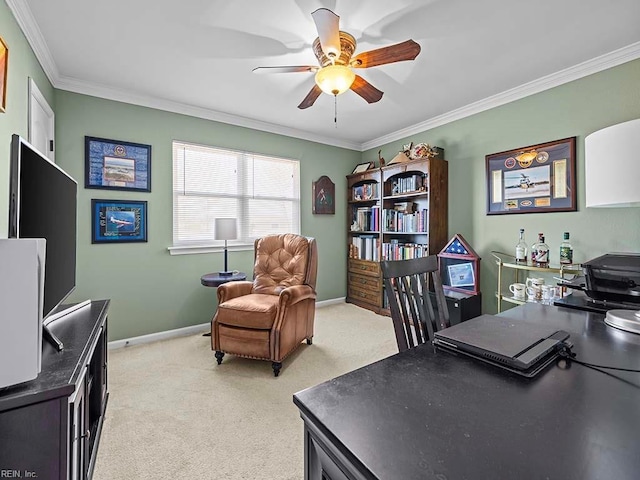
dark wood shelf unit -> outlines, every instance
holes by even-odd
[[[409,162],[390,165],[347,176],[347,241],[349,248],[349,255],[347,269],[347,294],[346,301],[387,316],[390,312],[384,306],[384,293],[379,262],[386,259],[384,245],[392,243],[416,245],[424,245],[424,255],[437,254],[447,242],[448,236],[448,162],[442,158],[413,160]],[[385,227],[385,210],[393,210],[401,202],[406,202],[419,213],[424,211],[422,221],[414,220],[420,230],[416,228],[395,231]],[[371,209],[376,218],[376,228],[371,230],[358,230],[355,225],[359,225],[358,208],[361,213]],[[374,255],[364,256],[360,250],[356,251],[353,245],[359,242],[358,237],[365,237],[369,243],[373,243]],[[376,185],[374,198],[364,198],[360,193],[360,186],[364,192],[366,185]]]
[[[62,480],[83,480],[92,478],[108,397],[107,374],[107,314],[110,300],[98,300],[49,324],[50,330],[64,343],[64,349],[58,353],[47,341],[43,345],[42,370],[35,380],[0,389],[0,469],[5,472],[19,472],[22,478],[34,478]]]

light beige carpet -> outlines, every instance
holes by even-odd
[[[348,304],[339,304],[317,309],[314,342],[311,346],[304,344],[285,361],[279,377],[273,376],[270,362],[243,359],[227,355],[219,367],[210,348],[210,339],[199,334],[109,351],[109,400],[94,475],[94,480],[140,479],[238,479],[301,480],[303,476],[303,423],[292,400],[294,393],[396,353],[397,349],[391,319]]]

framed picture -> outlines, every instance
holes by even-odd
[[[321,176],[317,181],[313,182],[312,189],[313,193],[312,208],[313,214],[335,214],[335,185],[328,176]]]
[[[576,157],[575,152],[576,136],[564,139],[516,149],[486,156],[487,215],[500,214],[577,211],[576,194]]]
[[[449,281],[449,285],[453,287],[467,287],[475,285],[475,279],[473,267],[471,262],[463,263],[447,265]]]
[[[0,36],[0,112],[5,112],[6,106],[7,89],[8,79],[8,47],[4,41]]]
[[[137,242],[147,242],[147,201],[139,201],[109,200],[92,199],[92,243],[114,243]]]
[[[85,136],[85,188],[106,189],[151,192],[151,145],[142,144]]]
[[[366,171],[369,169],[374,167],[374,163],[372,162],[366,162],[357,165],[352,172],[352,174],[361,173]]]

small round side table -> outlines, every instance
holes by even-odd
[[[225,283],[232,281],[241,281],[246,280],[246,274],[242,272],[235,273],[230,275],[222,275],[218,272],[205,274],[201,278],[201,284],[208,287],[217,287]]]
[[[225,283],[232,281],[241,281],[246,280],[246,274],[242,272],[235,273],[230,275],[222,275],[218,272],[205,274],[201,278],[201,285],[209,287],[217,287]],[[211,336],[211,332],[206,333],[202,336]]]

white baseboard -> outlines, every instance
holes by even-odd
[[[162,340],[199,333],[210,331],[210,324],[208,321],[207,323],[175,329],[167,331],[154,333],[131,338],[113,341],[108,343],[108,349],[115,349]]]
[[[331,299],[318,302],[316,302],[316,308],[320,308],[336,304],[345,303],[346,297],[341,297],[339,298]]]
[[[130,338],[108,342],[108,349],[110,350],[122,348],[130,346],[148,343],[183,336],[206,332],[210,330],[210,322],[206,323],[167,331],[154,333]],[[316,308],[321,308],[335,304],[344,303],[345,297],[332,299],[316,302]]]

